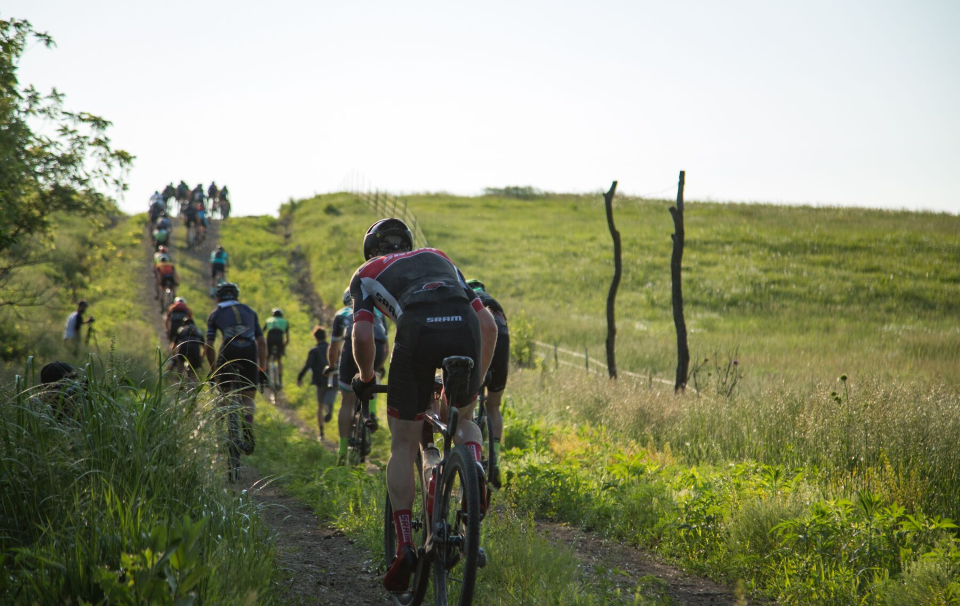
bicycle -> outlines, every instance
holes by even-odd
[[[371,444],[370,433],[376,428],[377,424],[371,417],[369,413],[369,406],[370,400],[362,400],[358,398],[356,402],[350,435],[348,439],[347,462],[352,466],[363,464],[371,451]],[[386,386],[382,385],[377,387],[374,393],[380,393],[380,387],[384,388],[382,393],[386,393]]]
[[[176,295],[176,291],[170,286],[165,286],[161,294],[160,301],[160,312],[163,313],[173,304]]]
[[[270,347],[267,363],[267,368],[268,382],[271,389],[271,401],[274,405],[277,403],[282,386],[282,378],[280,375],[278,359],[279,359],[278,353],[276,349]]]
[[[487,387],[485,381],[480,390],[474,418],[475,422],[481,431],[482,437],[481,443],[485,450],[486,458],[481,461],[487,482],[486,501],[485,505],[487,510],[489,510],[492,493],[490,484],[490,480],[493,476],[493,470],[498,463],[494,447],[493,428],[492,421],[486,411]]]
[[[428,412],[424,418],[443,439],[442,455],[434,446],[421,444],[416,463],[415,495],[412,513],[413,540],[418,558],[411,589],[403,594],[392,594],[395,606],[414,606],[422,603],[432,576],[434,588],[434,599],[437,606],[468,606],[472,603],[478,569],[486,565],[486,556],[479,544],[481,519],[480,494],[481,473],[471,451],[465,445],[453,446],[452,437],[456,435],[459,413],[455,406],[449,406],[448,423],[442,422],[436,412]],[[474,361],[469,357],[451,356],[443,360],[445,394],[457,394],[466,388]],[[384,509],[384,554],[388,566],[396,553],[396,534],[393,522],[393,511],[388,492]],[[386,393],[387,385],[381,385],[373,389],[375,393]],[[431,475],[435,476],[433,496],[429,492]]]

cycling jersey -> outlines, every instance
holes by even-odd
[[[223,251],[216,251],[216,250],[211,253],[210,258],[210,263],[215,264],[226,265],[228,262],[228,256],[227,252]]]
[[[258,354],[257,337],[263,337],[256,312],[246,305],[235,301],[224,301],[208,316],[206,340],[208,346],[213,347],[216,339],[216,331],[220,331],[223,339],[218,356],[215,377],[223,391],[255,389],[259,379]]]
[[[263,331],[266,332],[270,332],[276,330],[285,333],[289,331],[289,323],[284,317],[270,316],[266,322]]]
[[[221,349],[228,344],[235,346],[243,347],[255,343],[256,338],[263,336],[259,323],[257,313],[247,305],[234,301],[226,301],[220,303],[217,308],[208,316],[206,337],[207,343],[212,347],[216,339],[216,331],[220,331],[223,338]]]
[[[167,262],[165,263],[159,263],[156,267],[157,274],[162,278],[168,277],[172,278],[175,274],[175,268],[173,264]]]
[[[159,230],[164,230],[169,231],[172,226],[171,222],[168,218],[164,217],[157,221],[156,228]]]
[[[285,341],[284,337],[288,334],[289,328],[289,324],[287,320],[281,317],[271,316],[267,320],[263,328],[266,338],[269,350],[274,356],[281,356],[285,355]]]
[[[474,291],[468,287],[461,272],[444,253],[436,249],[425,248],[372,259],[359,268],[351,281],[350,289],[354,304],[354,323],[373,322],[377,308],[397,323],[396,342],[391,363],[387,408],[389,415],[405,420],[421,420],[433,397],[435,371],[446,356],[468,356],[475,361],[467,391],[452,395],[455,405],[462,406],[473,401],[481,384],[480,369],[481,342],[480,323],[477,314],[484,306]]]
[[[155,241],[159,243],[165,243],[167,240],[169,235],[167,230],[158,229],[153,232],[153,236]]]
[[[491,311],[498,328],[498,332],[502,334],[509,334],[505,312],[500,304],[491,296],[485,292],[479,292],[478,296],[483,305]]]
[[[418,250],[388,255],[372,259],[358,269],[351,280],[350,289],[354,304],[355,322],[373,322],[375,308],[394,320],[399,320],[406,308],[424,304],[434,304],[459,301],[471,304],[476,311],[484,308],[475,291],[467,286],[463,275],[444,253],[436,249],[424,248]]]
[[[344,341],[349,341],[352,335],[353,317],[353,309],[349,306],[341,309],[335,316],[331,332],[331,342]],[[387,333],[386,322],[382,312],[378,309],[375,309],[374,317],[374,339],[378,342],[387,342]]]
[[[170,328],[168,332],[168,337],[170,341],[174,340],[179,330],[182,326],[185,320],[192,317],[192,313],[185,303],[175,303],[167,309],[167,317],[169,321]]]

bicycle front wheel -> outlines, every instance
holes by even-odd
[[[474,458],[469,449],[461,445],[453,449],[447,459],[443,473],[441,491],[440,518],[434,564],[435,606],[467,606],[472,605],[477,573],[480,532],[480,501],[479,478]]]

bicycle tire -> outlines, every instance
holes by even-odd
[[[430,577],[430,563],[424,555],[421,548],[424,544],[426,539],[426,529],[429,522],[426,518],[426,495],[422,481],[422,475],[423,464],[422,453],[418,452],[415,470],[415,487],[413,507],[411,517],[413,521],[412,538],[419,557],[410,592],[398,595],[391,594],[395,606],[415,606],[422,603],[428,589]],[[393,510],[388,491],[385,498],[384,515],[384,564],[389,567],[396,553],[396,532],[393,520]]]
[[[366,455],[364,451],[366,450],[367,428],[363,421],[363,417],[359,408],[354,413],[350,438],[348,442],[348,463],[352,466],[360,465],[365,462]]]
[[[240,416],[239,411],[232,407],[237,405],[228,397],[228,406],[232,406],[227,415],[227,438],[228,460],[228,482],[235,483],[239,480],[240,457],[240,452],[239,443],[241,430],[240,425]]]
[[[441,491],[439,519],[442,525],[443,541],[435,550],[434,567],[435,606],[468,606],[472,605],[477,575],[480,532],[480,507],[479,484],[475,461],[469,449],[462,445],[454,448],[447,457],[440,486],[436,488]]]

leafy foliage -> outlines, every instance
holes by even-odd
[[[64,95],[55,89],[45,95],[31,86],[21,88],[17,74],[18,62],[30,40],[36,40],[49,48],[55,44],[48,34],[35,31],[28,20],[0,19],[0,286],[4,278],[31,260],[23,245],[28,237],[46,235],[50,229],[52,216],[59,211],[83,215],[101,213],[110,208],[110,204],[98,188],[106,187],[120,191],[124,189],[124,173],[132,164],[133,156],[122,150],[114,149],[106,133],[111,123],[103,118],[84,112],[68,111],[64,106]]]

